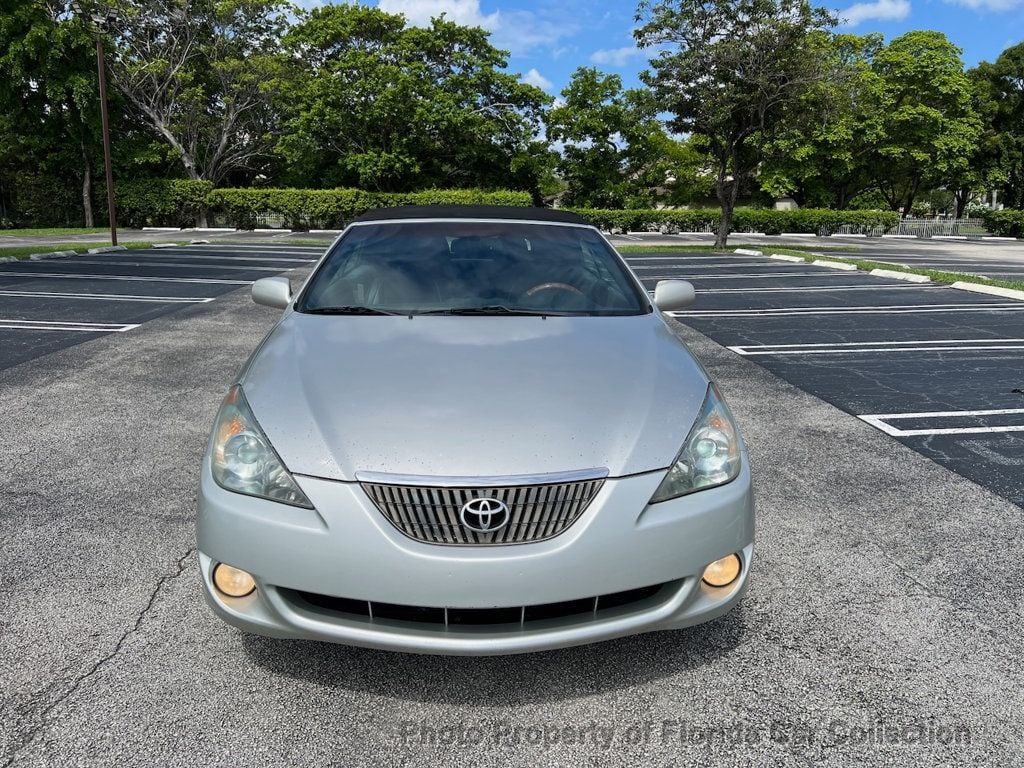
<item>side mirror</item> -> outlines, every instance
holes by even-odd
[[[267,277],[255,281],[252,285],[252,299],[257,304],[275,308],[284,309],[291,303],[292,295],[290,280],[285,277]]]
[[[690,282],[682,280],[662,280],[657,283],[654,294],[654,304],[660,311],[676,311],[690,306],[695,300],[695,288]]]

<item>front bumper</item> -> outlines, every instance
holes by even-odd
[[[374,506],[358,484],[295,476],[316,510],[306,510],[229,492],[216,485],[205,461],[199,501],[198,546],[207,601],[224,620],[247,631],[275,637],[311,639],[406,652],[476,655],[528,652],[575,645],[661,629],[675,629],[707,621],[727,611],[744,593],[751,562],[754,524],[751,483],[745,460],[740,476],[731,483],[651,506],[646,505],[664,475],[663,471],[607,481],[583,515],[567,531],[549,541],[503,546],[447,546],[417,542],[400,534]],[[516,624],[456,626],[356,616],[325,610],[294,599],[295,591],[377,603],[457,609],[505,608],[572,601],[658,585],[665,585],[655,596],[619,608]],[[213,567],[220,561],[251,572],[257,580],[257,591],[245,598],[231,599],[216,591],[211,582]],[[725,588],[712,588],[699,580],[706,564],[735,551],[744,563],[740,578]]]

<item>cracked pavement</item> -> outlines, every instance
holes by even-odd
[[[197,467],[216,408],[235,372],[276,316],[236,291],[213,302],[154,319],[129,334],[112,334],[0,371],[0,542],[0,766],[569,765],[1019,765],[1024,742],[1018,716],[1024,705],[1024,644],[1020,630],[1022,572],[1014,553],[1020,536],[1021,509],[685,326],[681,333],[726,393],[749,445],[758,495],[758,534],[750,592],[738,609],[707,626],[534,655],[492,658],[423,657],[245,636],[216,620],[202,599],[193,548]],[[905,734],[954,734],[951,742]]]

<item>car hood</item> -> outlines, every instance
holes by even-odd
[[[281,320],[252,359],[241,382],[255,416],[285,464],[293,473],[350,481],[360,472],[457,477],[524,475],[604,468],[614,477],[669,467],[702,406],[708,379],[688,351],[656,314],[625,317],[401,317],[317,316],[291,312]]]

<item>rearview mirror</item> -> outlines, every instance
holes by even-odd
[[[267,277],[255,281],[252,285],[252,299],[257,304],[275,308],[284,309],[290,304],[292,296],[290,281],[287,277]]]
[[[676,311],[690,306],[695,300],[695,288],[690,282],[682,280],[662,280],[657,283],[654,294],[654,303],[661,311]]]

